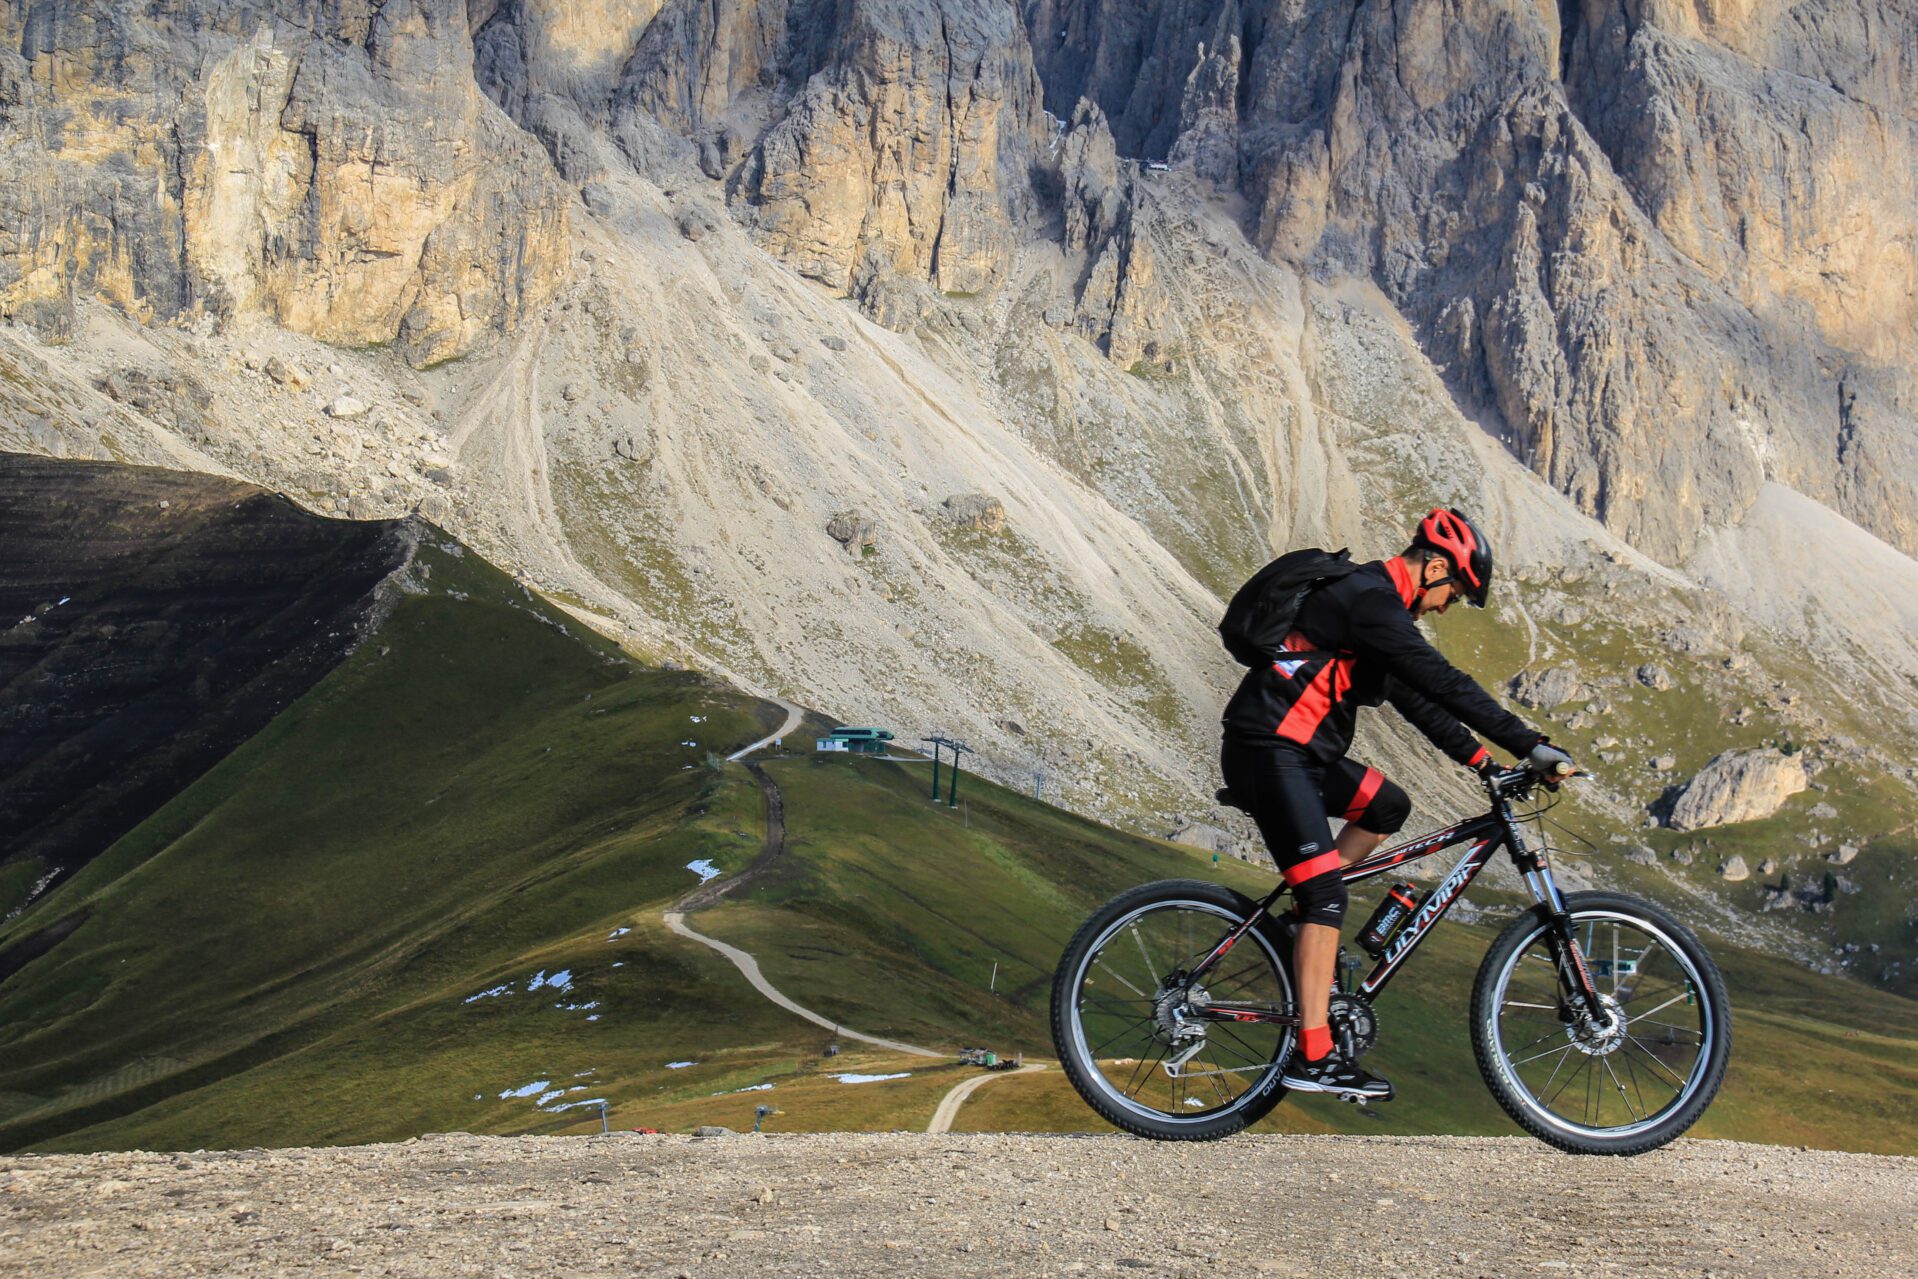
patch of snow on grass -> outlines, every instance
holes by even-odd
[[[512,989],[510,983],[479,992],[464,999],[463,1003],[470,1004],[481,999],[499,997],[510,993]]]
[[[626,935],[631,932],[631,928],[623,926],[615,929],[611,932],[606,940],[610,941]]]
[[[500,1099],[519,1098],[528,1097],[548,1089],[552,1082],[548,1079],[540,1079],[516,1089],[509,1089],[499,1094]]]
[[[536,1106],[544,1106],[550,1101],[563,1095],[567,1091],[564,1089],[550,1089],[539,1096],[536,1100]]]
[[[529,994],[544,987],[553,991],[563,993],[571,989],[571,974],[569,969],[560,969],[549,977],[543,969],[530,980],[527,989]]]
[[[591,1099],[583,1099],[552,1106],[546,1108],[548,1113],[558,1113],[580,1107],[591,1106],[597,1106],[606,1104],[606,1098],[593,1098]]]
[[[599,1006],[599,1001],[595,1000],[584,1003],[556,1003],[553,1007],[565,1011],[589,1011]]]
[[[909,1077],[912,1072],[901,1072],[885,1074],[875,1074],[844,1073],[831,1076],[842,1083],[849,1084],[865,1083],[897,1079]]]
[[[686,1068],[697,1065],[698,1062],[690,1060],[684,1060],[666,1063],[664,1068],[671,1070],[677,1070]]]
[[[720,870],[711,863],[710,859],[700,859],[687,864],[686,868],[698,874],[702,884],[722,874]]]

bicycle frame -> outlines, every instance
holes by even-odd
[[[1598,991],[1576,942],[1562,898],[1542,853],[1527,846],[1509,807],[1512,798],[1527,792],[1532,779],[1521,770],[1508,770],[1487,781],[1493,807],[1487,813],[1368,856],[1341,870],[1341,879],[1349,886],[1464,843],[1471,846],[1438,885],[1424,895],[1411,917],[1396,932],[1371,973],[1359,983],[1358,992],[1369,999],[1377,996],[1498,850],[1508,850],[1535,902],[1546,907],[1553,923],[1548,932],[1549,947],[1564,987],[1576,994],[1588,1014],[1603,1021]],[[1275,901],[1289,889],[1282,880],[1254,911],[1187,975],[1188,984],[1194,984],[1269,914]],[[1297,1013],[1222,1004],[1192,1008],[1197,1019],[1297,1025]]]

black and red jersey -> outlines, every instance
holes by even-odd
[[[1350,750],[1358,707],[1390,703],[1448,756],[1465,766],[1475,764],[1487,754],[1467,725],[1515,756],[1524,757],[1542,737],[1498,704],[1472,678],[1456,668],[1426,639],[1409,609],[1417,587],[1402,560],[1372,562],[1313,591],[1301,606],[1286,658],[1249,669],[1222,715],[1226,737],[1244,744],[1292,745],[1323,766],[1343,757]]]

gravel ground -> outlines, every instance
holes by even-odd
[[[1528,1139],[1255,1137],[1191,1147],[1104,1136],[850,1134],[697,1137],[620,1135],[582,1138],[498,1138],[443,1134],[387,1146],[180,1154],[131,1153],[0,1158],[0,1274],[26,1276],[365,1275],[526,1277],[611,1276],[1147,1275],[1478,1276],[1593,1274],[1766,1276],[1918,1274],[1918,1159],[1690,1141],[1629,1161],[1566,1158]]]

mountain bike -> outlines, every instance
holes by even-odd
[[[1470,1028],[1478,1069],[1499,1105],[1527,1132],[1569,1153],[1632,1155],[1660,1147],[1690,1128],[1714,1098],[1727,1068],[1732,1015],[1722,977],[1697,937],[1662,907],[1608,890],[1560,893],[1542,847],[1528,845],[1516,809],[1561,784],[1522,766],[1486,776],[1489,812],[1363,858],[1341,872],[1346,884],[1358,883],[1456,846],[1467,846],[1462,858],[1389,935],[1370,974],[1353,983],[1357,965],[1342,949],[1329,1020],[1335,1040],[1352,1060],[1374,1047],[1379,1027],[1372,1003],[1497,852],[1506,851],[1535,902],[1503,929],[1482,961],[1470,999]],[[1206,880],[1169,880],[1137,886],[1103,905],[1078,929],[1061,958],[1052,990],[1051,1023],[1056,1050],[1068,1077],[1093,1110],[1127,1132],[1163,1140],[1211,1140],[1236,1132],[1270,1112],[1287,1094],[1280,1076],[1299,1029],[1293,972],[1293,915],[1273,913],[1283,881],[1262,902]]]

